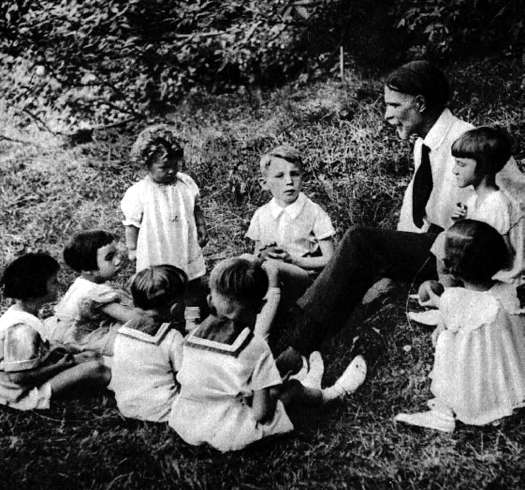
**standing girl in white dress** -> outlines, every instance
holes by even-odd
[[[239,450],[251,443],[269,436],[286,433],[294,429],[284,407],[292,403],[318,405],[341,397],[354,391],[363,381],[355,374],[360,371],[362,379],[366,375],[355,362],[351,363],[334,385],[321,390],[321,380],[324,368],[320,353],[314,352],[310,357],[310,370],[302,382],[291,380],[284,383],[277,365],[265,340],[252,332],[256,318],[262,307],[268,286],[268,277],[260,263],[241,258],[232,258],[219,263],[211,273],[209,302],[212,314],[205,320],[187,338],[183,346],[182,365],[177,375],[181,390],[173,405],[169,421],[170,426],[187,442],[194,445],[207,443],[221,451]]]
[[[432,302],[439,308],[441,320],[433,335],[435,350],[434,366],[430,375],[432,379],[431,390],[435,398],[429,402],[430,411],[411,414],[400,413],[395,417],[396,421],[452,433],[455,428],[455,419],[470,425],[484,425],[511,414],[514,409],[523,406],[525,402],[525,318],[519,315],[519,303],[514,286],[493,280],[493,276],[507,261],[507,248],[503,239],[496,229],[485,223],[473,220],[460,220],[447,230],[445,244],[445,265],[454,278],[462,282],[465,287],[450,287],[439,297],[429,289],[428,293]]]
[[[109,379],[109,371],[93,353],[85,353],[75,354],[62,346],[50,345],[46,338],[46,331],[43,324],[37,316],[38,312],[43,305],[56,299],[58,287],[57,274],[60,266],[55,259],[44,253],[30,253],[19,257],[7,266],[0,281],[4,296],[14,299],[14,303],[0,318],[0,404],[21,410],[42,409],[49,408],[51,399],[75,387],[88,384],[92,387],[104,387]]]
[[[170,264],[180,268],[187,274],[189,280],[186,295],[188,327],[194,326],[199,316],[199,308],[205,295],[201,280],[206,271],[202,248],[208,240],[203,214],[199,204],[199,190],[193,179],[188,175],[179,171],[184,159],[183,149],[173,129],[166,125],[160,124],[147,127],[139,135],[131,150],[132,160],[147,167],[148,173],[144,178],[130,187],[125,193],[121,203],[123,213],[127,248],[130,260],[136,260],[136,271],[153,265]]]

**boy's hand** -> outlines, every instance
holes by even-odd
[[[98,352],[86,350],[74,355],[74,359],[77,364],[84,362],[100,359],[102,357],[101,356]]]
[[[285,250],[279,247],[275,247],[272,251],[268,252],[268,257],[276,260],[280,260],[286,262],[291,262],[291,257],[289,253]]]
[[[446,330],[445,326],[443,322],[440,322],[436,328],[433,330],[431,338],[433,347],[436,347],[439,335],[444,331]]]
[[[452,220],[457,221],[455,220],[465,219],[467,215],[467,206],[460,202],[457,202],[455,208],[451,217]]]
[[[278,265],[275,261],[270,259],[263,262],[261,266],[266,273],[268,277],[269,283],[269,287],[279,287],[279,269]]]

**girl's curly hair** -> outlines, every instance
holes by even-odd
[[[133,162],[139,164],[149,166],[153,155],[157,151],[162,147],[168,152],[169,156],[177,158],[183,158],[183,153],[182,140],[178,136],[174,127],[164,124],[157,124],[146,127],[138,136],[131,149],[130,155]]]

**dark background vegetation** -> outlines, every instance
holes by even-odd
[[[398,63],[424,56],[443,66],[453,85],[452,111],[470,122],[504,125],[514,136],[517,162],[524,158],[525,112],[523,1],[386,1],[143,1],[17,1],[0,2],[0,266],[22,251],[45,249],[60,260],[63,243],[77,230],[93,227],[109,229],[122,236],[119,202],[125,189],[145,171],[129,162],[129,149],[137,133],[150,121],[165,120],[176,126],[185,142],[186,169],[199,183],[211,239],[205,250],[209,270],[217,260],[246,250],[244,234],[254,209],[269,198],[258,188],[258,157],[275,144],[292,143],[304,154],[307,168],[306,192],[327,209],[340,234],[350,225],[395,226],[402,194],[411,173],[410,143],[401,143],[383,121],[382,76]],[[211,449],[189,447],[164,425],[149,424],[121,418],[110,394],[57,402],[50,411],[25,413],[0,409],[0,488],[472,488],[523,488],[525,477],[525,422],[520,412],[494,426],[479,428],[461,426],[451,435],[394,426],[391,418],[399,411],[423,410],[429,397],[428,374],[433,359],[429,332],[405,319],[406,288],[372,312],[359,311],[354,319],[393,331],[385,358],[358,394],[321,412],[296,413],[296,432],[290,436],[266,442],[238,453],[221,455]],[[347,333],[322,347],[327,367],[325,383],[330,384],[349,361]],[[65,291],[75,276],[63,263],[60,278]],[[133,270],[129,266],[117,281],[123,286]],[[340,71],[340,47],[344,54],[344,72]]]

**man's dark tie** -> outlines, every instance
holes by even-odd
[[[433,185],[431,168],[429,156],[430,148],[423,144],[421,148],[421,162],[415,174],[414,178],[412,194],[412,210],[413,222],[419,229],[424,225],[423,219],[426,214],[425,208],[432,190]]]

